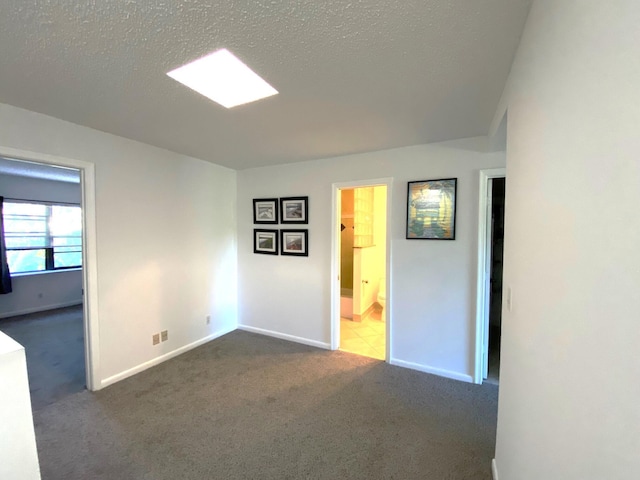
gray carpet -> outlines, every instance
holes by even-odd
[[[56,402],[67,396],[84,390],[86,382],[84,348],[83,315],[82,305],[70,307],[8,318],[0,320],[0,330],[25,347],[32,405],[32,409],[36,410]]]
[[[174,479],[385,479],[490,480],[490,464],[494,451],[498,387],[471,385],[392,366],[379,361],[342,352],[331,352],[241,331],[237,331],[96,393],[85,391],[73,394],[35,412],[35,425],[43,479]]]

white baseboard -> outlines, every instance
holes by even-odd
[[[493,480],[499,480],[497,464],[495,457],[493,460],[492,458],[492,474]]]
[[[82,305],[83,300],[81,299],[73,301],[49,305],[44,305],[15,311],[7,312],[0,313],[0,318],[6,318],[10,317],[23,315],[51,310],[73,306],[78,305]]]
[[[186,345],[127,370],[102,380],[100,383],[100,389],[108,386],[145,370],[204,344],[231,332],[235,330],[235,327],[216,332],[208,336],[194,342]]]
[[[243,325],[239,325],[237,329],[244,330],[250,332],[281,339],[293,342],[307,345],[315,347],[329,350],[331,347],[330,343],[321,342],[313,340],[282,333],[273,331],[250,326]]]
[[[423,372],[469,383],[473,383],[473,378],[471,375],[463,374],[449,370],[441,369],[425,365],[405,361],[392,358],[389,361],[390,364]]]

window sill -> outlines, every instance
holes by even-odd
[[[78,271],[82,271],[82,266],[77,268],[73,268],[56,270],[48,270],[32,272],[16,273],[12,273],[10,277],[14,278],[32,276],[44,275],[61,273],[68,272]]]

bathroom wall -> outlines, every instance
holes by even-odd
[[[386,186],[377,186],[374,190],[374,212],[375,218],[374,222],[375,258],[376,272],[372,275],[374,295],[373,301],[377,301],[377,295],[380,288],[385,286],[378,283],[384,282],[387,275],[386,268],[386,250],[387,246],[386,242],[387,208],[387,190]]]
[[[365,283],[361,284],[361,292],[360,314],[364,314],[377,300],[380,279],[385,277],[386,273],[386,203],[387,199],[386,190],[386,186],[378,186],[373,188],[374,202],[373,210],[374,212],[374,246],[358,249],[361,278]]]
[[[354,255],[353,246],[354,229],[353,228],[354,223],[353,219],[354,211],[354,189],[346,189],[341,191],[341,217],[342,225],[346,226],[341,232],[341,271],[340,275],[341,289],[341,295],[347,296],[347,291],[351,290],[352,297],[353,283]]]

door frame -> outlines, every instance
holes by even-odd
[[[332,189],[331,268],[331,320],[330,324],[331,336],[330,350],[337,350],[340,345],[340,262],[341,254],[340,245],[341,193],[342,189],[382,186],[387,186],[386,219],[386,247],[385,258],[386,268],[385,277],[386,289],[385,326],[385,362],[389,363],[391,356],[391,325],[392,319],[390,314],[392,302],[391,287],[391,237],[390,233],[393,177],[332,183]]]
[[[481,384],[485,378],[488,364],[489,318],[490,288],[491,258],[491,237],[492,179],[499,178],[506,178],[506,168],[480,169],[479,182],[478,252],[477,276],[476,323],[476,333],[474,383]]]
[[[0,156],[21,161],[78,169],[80,174],[81,204],[83,216],[83,273],[83,316],[85,367],[86,373],[86,385],[88,390],[93,391],[101,389],[99,342],[97,253],[96,213],[95,178],[95,164],[85,161],[13,148],[0,146]]]

